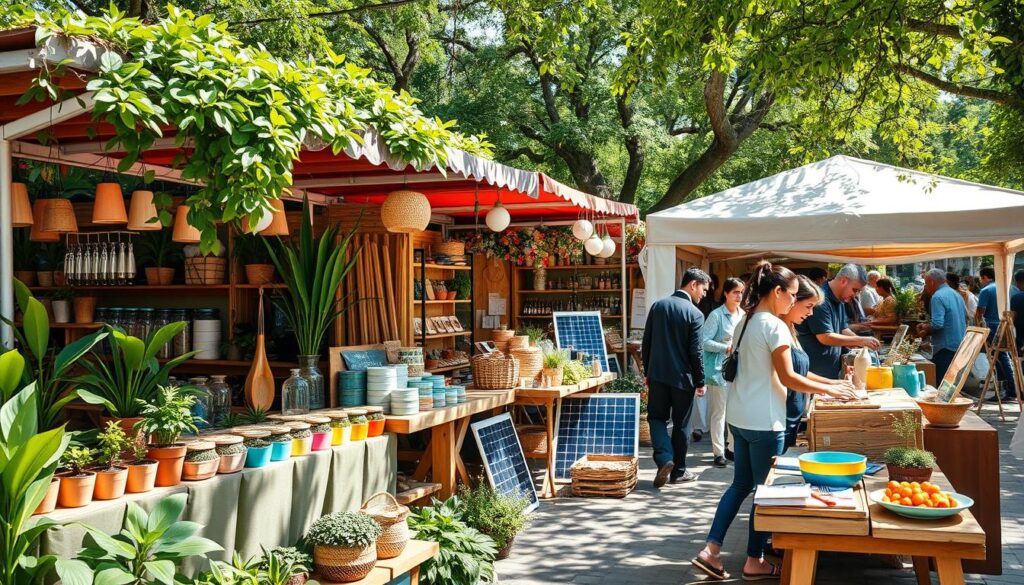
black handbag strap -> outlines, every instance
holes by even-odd
[[[736,344],[733,348],[733,353],[738,352],[739,347],[748,324],[750,319],[751,315],[746,315],[743,326],[739,337],[737,340]]]

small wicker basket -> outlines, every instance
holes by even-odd
[[[524,453],[524,457],[534,459],[546,458],[548,453],[546,426],[542,425],[517,425],[516,430]]]
[[[393,495],[385,491],[381,491],[369,497],[362,505],[361,511],[379,523],[383,531],[377,542],[377,558],[382,559],[388,559],[398,557],[405,548],[411,538],[407,522],[409,510],[406,506],[399,504]],[[370,505],[375,499],[385,495],[385,501],[381,504]]]
[[[490,354],[474,356],[472,360],[472,370],[474,383],[477,388],[484,389],[501,389],[514,388],[519,382],[519,361],[513,356],[508,356],[498,351]]]
[[[344,582],[351,582],[360,580],[367,576],[376,564],[377,558],[377,549],[374,544],[364,547],[348,547],[315,545],[313,553],[315,569],[319,575],[329,581]]]
[[[195,285],[211,285],[224,284],[227,271],[227,259],[213,256],[199,256],[185,259],[185,280],[186,284]]]
[[[543,353],[538,347],[523,347],[521,348],[511,349],[510,352],[519,362],[519,375],[520,379],[530,381],[534,380],[543,368]]]
[[[247,283],[253,285],[259,285],[273,283],[275,276],[275,267],[271,264],[246,264],[244,267]]]
[[[509,346],[510,350],[512,350],[529,347],[529,337],[525,335],[516,335],[511,338],[509,342]]]
[[[447,241],[435,245],[435,253],[450,256],[463,256],[465,253],[465,243],[458,241]]]
[[[510,329],[496,329],[492,331],[492,340],[496,342],[503,342],[508,343],[515,335],[515,331]]]

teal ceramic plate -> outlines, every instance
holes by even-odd
[[[947,508],[938,508],[916,507],[890,503],[882,501],[882,498],[885,494],[885,488],[870,492],[870,499],[874,502],[891,511],[897,514],[908,518],[923,519],[937,519],[949,517],[955,515],[964,510],[973,506],[974,501],[967,496],[959,493],[951,492],[953,496],[959,504],[957,507]]]

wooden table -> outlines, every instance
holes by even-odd
[[[512,403],[515,397],[515,390],[467,390],[467,401],[459,405],[425,411],[412,415],[400,416],[386,415],[385,432],[407,434],[429,429],[431,433],[430,442],[411,479],[422,482],[429,474],[434,482],[442,484],[438,494],[441,499],[447,499],[455,493],[457,476],[465,483],[470,483],[470,478],[460,454],[472,415],[497,409]]]
[[[514,406],[536,406],[545,408],[546,429],[545,427],[547,448],[546,461],[546,471],[542,488],[540,494],[540,498],[550,498],[555,497],[555,484],[554,475],[556,438],[554,434],[554,421],[563,398],[577,393],[594,390],[599,391],[601,386],[615,379],[616,375],[612,373],[603,373],[601,376],[585,380],[578,384],[557,386],[548,388],[516,387]]]
[[[808,585],[814,582],[818,552],[823,551],[870,554],[904,555],[913,557],[919,585],[930,583],[929,558],[934,560],[940,585],[962,585],[964,581],[962,559],[985,559],[985,533],[968,509],[949,519],[928,521],[904,518],[886,510],[879,505],[866,500],[867,515],[860,519],[851,519],[840,526],[828,510],[813,509],[786,525],[780,524],[777,515],[770,514],[760,505],[755,511],[754,521],[756,529],[772,532],[772,545],[785,552],[780,584]],[[885,487],[888,477],[880,472],[877,477],[866,476],[858,490],[860,498],[871,492]],[[943,474],[936,470],[931,481],[947,491],[953,489]],[[790,474],[797,472],[773,470],[768,481],[777,473]]]
[[[349,583],[348,585],[385,585],[404,575],[409,574],[410,578],[409,585],[418,585],[420,565],[434,557],[440,552],[438,543],[430,541],[411,540],[399,556],[391,559],[379,560],[369,574],[361,580]],[[314,575],[315,579],[322,585],[336,585],[335,583]]]
[[[881,461],[886,450],[891,447],[906,446],[907,442],[895,434],[892,428],[893,416],[908,413],[920,423],[923,419],[920,407],[902,388],[868,391],[868,398],[874,408],[849,407],[840,409],[819,408],[819,397],[815,397],[808,410],[807,436],[810,451],[830,450],[855,452],[866,456],[873,461]],[[919,428],[914,439],[914,447],[923,447],[923,436]]]

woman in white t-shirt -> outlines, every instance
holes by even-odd
[[[691,562],[715,579],[727,579],[728,575],[721,564],[720,551],[727,530],[748,495],[765,480],[776,456],[784,451],[787,388],[806,393],[821,393],[848,399],[856,397],[847,381],[829,383],[815,382],[793,371],[791,352],[794,342],[788,325],[780,318],[793,308],[799,284],[796,275],[784,267],[762,262],[755,269],[747,288],[743,305],[748,317],[736,327],[738,334],[734,347],[739,359],[736,375],[730,389],[726,411],[727,422],[734,438],[734,479],[719,502],[705,548]],[[759,580],[779,577],[780,567],[763,559],[768,534],[754,531],[752,508],[746,561],[743,567],[743,580]]]

